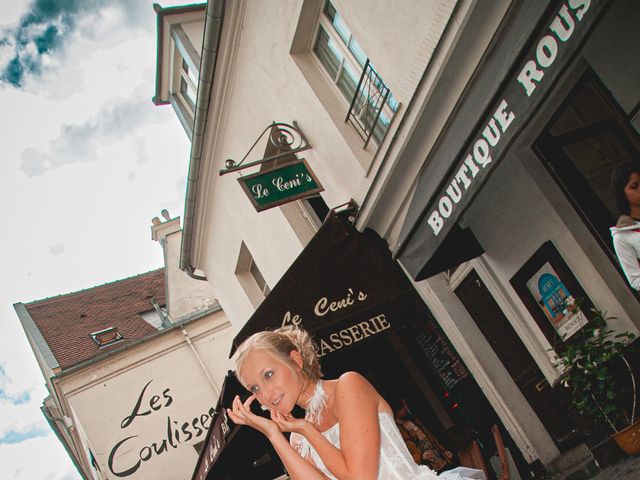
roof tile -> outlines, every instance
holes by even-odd
[[[120,349],[128,343],[141,339],[158,331],[139,316],[140,313],[153,309],[151,299],[155,298],[160,305],[166,304],[165,292],[164,267],[147,273],[80,291],[32,302],[25,305],[63,371],[72,366],[114,349]],[[114,345],[100,348],[91,338],[89,334],[110,327],[116,327],[125,340]]]

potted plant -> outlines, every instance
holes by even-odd
[[[636,417],[637,393],[635,373],[625,356],[634,347],[630,344],[636,336],[631,333],[616,333],[607,326],[607,321],[613,319],[604,312],[593,308],[594,315],[590,322],[586,325],[565,344],[562,352],[558,354],[557,365],[563,373],[559,381],[566,387],[571,388],[573,402],[580,414],[603,422],[608,427],[615,442],[629,455],[640,455],[640,422]]]

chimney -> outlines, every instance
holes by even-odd
[[[181,230],[180,217],[171,218],[169,213],[166,209],[162,209],[161,214],[165,221],[160,220],[157,216],[152,219],[151,235],[153,240],[159,242],[164,247],[166,236]]]

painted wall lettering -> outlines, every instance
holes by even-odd
[[[186,421],[176,421],[166,415],[165,432],[162,439],[144,444],[140,447],[140,435],[136,434],[127,436],[121,440],[117,441],[110,451],[107,464],[110,471],[117,477],[127,477],[138,471],[144,462],[150,461],[153,457],[161,455],[171,450],[179,447],[184,443],[205,436],[216,410],[212,407],[207,412]],[[143,386],[131,411],[121,422],[121,429],[127,429],[133,425],[135,420],[141,417],[146,417],[171,405],[174,401],[169,388],[159,389],[159,393],[153,394],[149,391],[152,379]],[[118,459],[123,452],[137,451],[137,461],[124,466]]]
[[[155,395],[151,397],[148,404],[149,408],[143,407],[144,395],[152,380],[150,380],[142,389],[135,404],[131,413],[121,421],[121,427],[123,429],[129,426],[137,416],[148,416],[154,411],[156,411],[163,407],[169,406],[173,401],[173,400],[169,393],[170,389],[166,388],[162,393],[162,397]]]

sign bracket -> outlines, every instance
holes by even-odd
[[[308,150],[312,148],[307,139],[299,127],[295,120],[290,124],[279,122],[273,122],[264,129],[247,152],[242,159],[238,162],[230,158],[225,160],[224,164],[225,168],[218,171],[220,176],[233,172],[276,160],[296,153]],[[252,151],[269,130],[269,141],[277,153],[255,161],[244,163]]]

